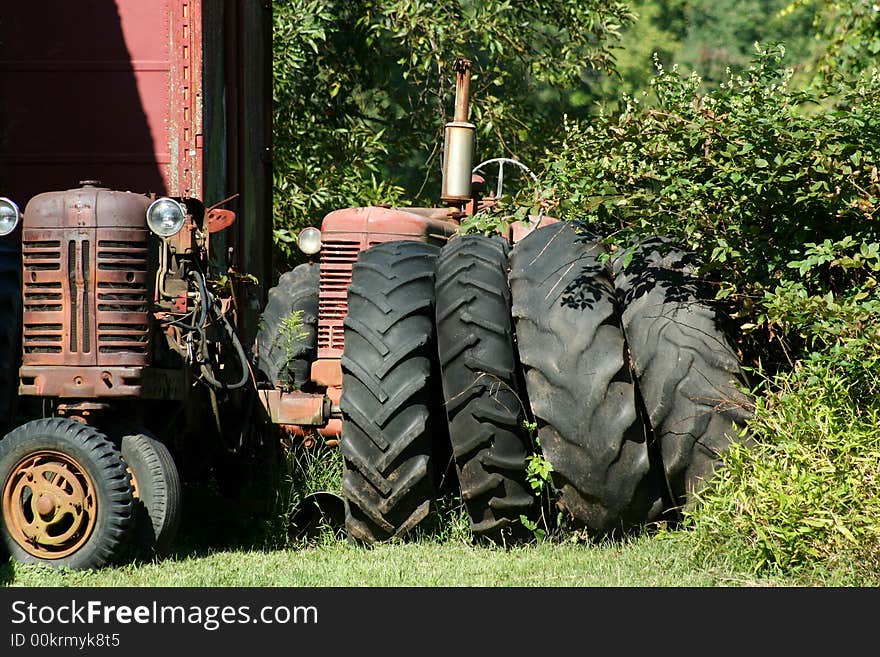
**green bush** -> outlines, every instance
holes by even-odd
[[[849,237],[837,243],[806,244],[804,257],[788,264],[791,274],[765,295],[763,320],[774,327],[801,335],[811,350],[788,371],[765,379],[765,393],[757,398],[755,416],[749,428],[756,444],[750,449],[737,445],[724,457],[725,465],[689,519],[696,529],[697,547],[705,558],[723,552],[762,574],[768,571],[790,572],[820,568],[830,571],[848,570],[858,578],[880,578],[880,348],[880,305],[876,277],[880,267],[880,245],[859,243]],[[837,294],[824,290],[832,279],[849,279],[850,285]]]
[[[721,554],[759,574],[828,571],[850,571],[863,581],[880,578],[880,405],[877,400],[880,371],[876,346],[865,341],[842,346],[800,362],[792,372],[779,375],[772,381],[772,392],[757,398],[756,417],[749,427],[757,443],[750,449],[736,444],[725,457],[725,467],[721,469],[690,517],[699,554],[710,561]],[[880,338],[875,326],[872,338]]]
[[[699,76],[684,77],[661,68],[651,84],[660,104],[649,108],[638,98],[628,98],[619,113],[602,115],[588,123],[569,123],[566,137],[546,163],[545,193],[557,203],[554,213],[563,218],[585,220],[604,234],[619,239],[629,234],[662,233],[678,237],[699,252],[728,292],[741,294],[743,301],[775,282],[806,243],[852,236],[863,241],[875,241],[880,187],[876,164],[880,149],[880,74],[875,74],[854,85],[839,83],[834,96],[790,88],[791,71],[782,68],[783,47],[760,50],[750,68],[705,94]]]

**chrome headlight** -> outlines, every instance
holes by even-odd
[[[0,236],[6,236],[13,232],[19,223],[21,217],[19,207],[11,200],[5,197],[0,197]]]
[[[297,239],[297,243],[300,250],[307,255],[313,255],[319,252],[322,246],[320,229],[309,227],[301,231]]]
[[[182,203],[170,198],[165,197],[156,200],[150,204],[146,212],[147,225],[157,235],[161,237],[170,237],[178,233],[184,225],[187,215],[186,207]]]

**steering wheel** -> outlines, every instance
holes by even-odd
[[[504,176],[504,169],[505,165],[510,164],[523,171],[534,183],[536,188],[539,187],[539,180],[535,173],[530,170],[526,165],[519,161],[511,158],[503,157],[499,157],[486,160],[475,166],[472,170],[472,174],[476,174],[482,171],[483,168],[493,164],[497,165],[498,171],[495,198],[500,198],[503,192]],[[529,222],[535,227],[540,226],[544,215],[544,208],[541,206],[537,217],[529,217]]]
[[[472,169],[472,174],[478,174],[483,168],[493,164],[497,165],[498,169],[497,181],[495,197],[500,198],[503,192],[504,176],[504,167],[508,164],[515,166],[525,172],[537,186],[539,183],[537,176],[525,165],[520,161],[505,157],[498,157],[483,161]]]

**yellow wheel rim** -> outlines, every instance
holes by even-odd
[[[88,541],[94,529],[97,512],[97,496],[93,483],[83,467],[72,457],[60,452],[45,450],[29,454],[18,462],[4,484],[2,498],[2,510],[10,536],[27,552],[38,559],[60,559],[74,553]]]

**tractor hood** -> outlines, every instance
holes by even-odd
[[[355,234],[362,236],[369,236],[368,241],[388,241],[382,238],[395,238],[427,240],[439,239],[444,242],[458,229],[458,224],[449,219],[449,210],[445,208],[390,208],[378,206],[349,208],[334,211],[326,215],[322,223],[321,231],[325,238],[330,238],[344,234],[348,236]]]
[[[146,228],[145,212],[150,203],[150,199],[143,195],[130,192],[120,192],[86,184],[82,187],[64,191],[42,193],[32,198],[25,209],[23,224],[27,228],[82,228],[87,227]]]

